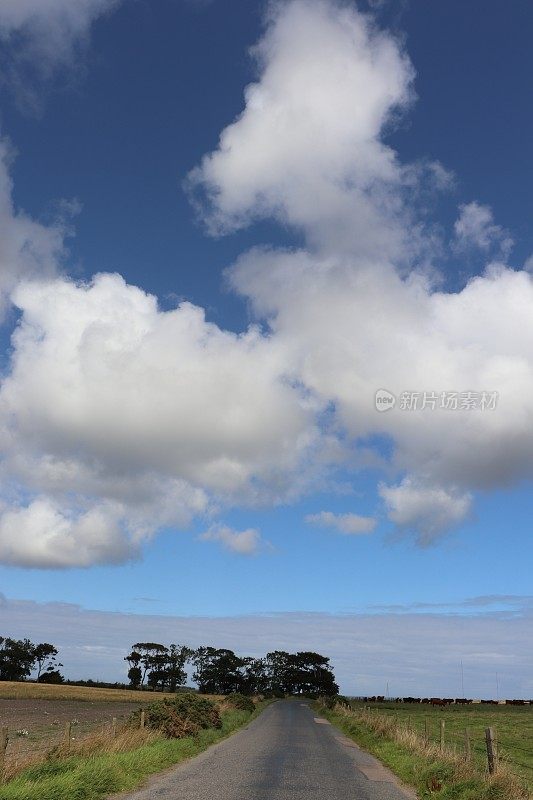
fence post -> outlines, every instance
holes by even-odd
[[[112,722],[112,737],[115,738],[116,738],[117,732],[117,718],[115,717],[113,717]]]
[[[71,743],[71,723],[70,721],[65,723],[65,731],[64,735],[65,743],[66,746],[68,751],[70,751]]]
[[[445,721],[443,718],[440,722],[440,750],[442,753],[444,749],[445,737]]]
[[[468,763],[471,759],[471,752],[470,733],[468,728],[469,727],[465,728],[465,759]]]
[[[2,728],[0,731],[0,784],[2,784],[4,780],[5,768],[6,753],[8,741],[8,728]]]
[[[140,720],[140,728],[143,729],[144,729],[145,725],[145,711],[143,710],[141,711]]]
[[[487,753],[488,770],[490,775],[492,775],[495,773],[497,766],[497,760],[495,751],[494,740],[494,730],[491,726],[485,730],[486,747]]]

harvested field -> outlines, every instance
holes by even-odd
[[[0,726],[9,728],[9,738],[7,756],[8,762],[44,753],[64,740],[66,722],[70,722],[72,739],[77,740],[95,731],[102,731],[105,727],[109,730],[114,716],[119,726],[140,706],[169,695],[158,693],[115,689],[22,683],[0,682]]]
[[[51,685],[26,682],[17,682],[1,681],[0,686],[0,699],[10,700],[25,699],[82,701],[122,702],[147,703],[152,702],[155,698],[172,697],[173,695],[162,693],[154,693],[150,691],[137,691],[128,689],[100,688],[81,686],[59,685]]]
[[[72,726],[72,739],[78,739],[96,730],[110,727],[113,717],[120,723],[139,707],[139,703],[119,702],[52,700],[10,700],[0,699],[0,726],[9,728],[8,759],[32,753],[44,752],[63,741],[66,723],[70,722]]]

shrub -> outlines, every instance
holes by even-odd
[[[150,728],[160,731],[168,738],[183,738],[197,734],[200,729],[221,728],[222,723],[218,709],[214,702],[194,694],[177,694],[173,699],[166,699],[152,703],[145,709],[146,717],[146,723]],[[131,718],[132,724],[138,724],[141,710],[134,712]]]
[[[255,710],[255,705],[251,697],[238,693],[232,693],[227,695],[225,699],[236,709],[245,711],[251,713]]]
[[[338,700],[337,696],[324,696],[320,698],[321,702],[329,709],[333,709],[337,703],[339,701]]]
[[[64,683],[64,678],[58,670],[49,670],[40,675],[37,682],[39,683],[60,685]]]

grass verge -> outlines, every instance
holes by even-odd
[[[190,738],[169,740],[149,731],[137,732],[137,736],[144,736],[142,744],[126,738],[132,734],[126,731],[110,745],[108,740],[99,744],[96,736],[84,743],[85,752],[80,752],[68,757],[57,755],[23,771],[11,781],[0,788],[0,800],[100,800],[110,794],[139,787],[147,777],[196,755],[235,731],[260,713],[267,703],[259,703],[255,712],[251,714],[241,710],[227,709],[222,712],[222,728],[202,730],[198,735]],[[121,747],[130,748],[121,752]],[[106,751],[99,749],[105,747]]]
[[[438,800],[531,800],[532,796],[525,785],[505,764],[501,764],[496,775],[490,776],[479,770],[475,763],[467,763],[462,756],[446,749],[442,753],[439,747],[432,743],[426,744],[423,738],[388,716],[371,711],[349,709],[337,704],[333,710],[320,706],[319,712],[365,749],[385,764],[406,784],[415,788],[419,798]]]

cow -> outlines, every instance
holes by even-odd
[[[429,703],[433,706],[445,706],[448,704],[448,700],[439,698],[430,698]]]

